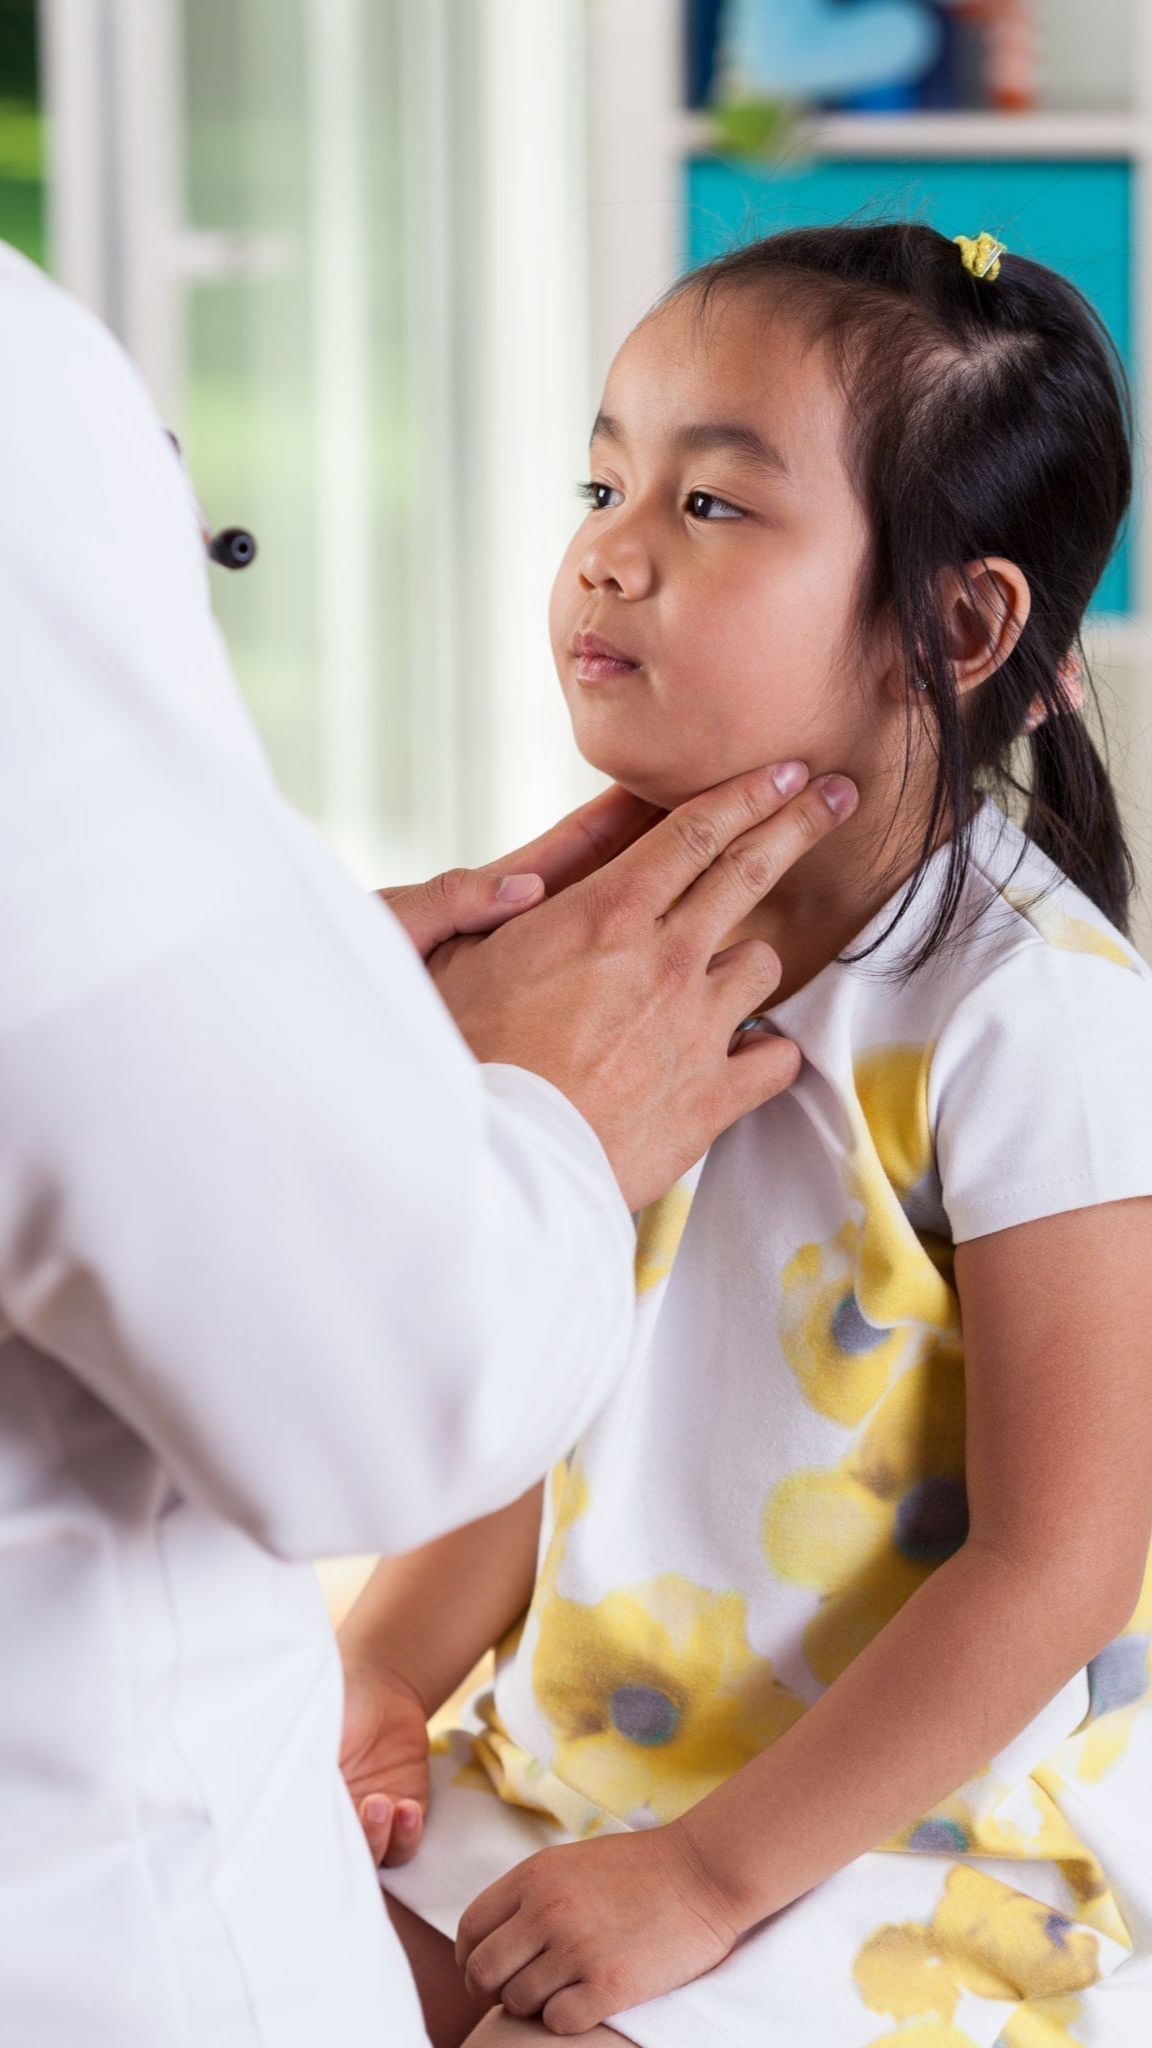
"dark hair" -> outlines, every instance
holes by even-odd
[[[934,920],[902,970],[909,976],[943,946],[955,924],[970,855],[969,814],[976,789],[1026,800],[1025,833],[1126,934],[1134,872],[1111,781],[1081,716],[1061,709],[1060,663],[1083,652],[1080,636],[1085,608],[1113,548],[1132,493],[1131,400],[1123,366],[1101,320],[1077,289],[1051,269],[1021,256],[1004,253],[996,280],[973,276],[954,243],[923,223],[902,222],[793,229],[738,247],[679,279],[658,304],[693,293],[703,314],[720,288],[767,288],[771,311],[799,318],[827,347],[849,404],[852,476],[872,533],[857,622],[862,632],[885,616],[897,635],[908,677],[925,679],[927,690],[908,692],[904,784],[906,788],[915,715],[934,714],[936,785],[917,865],[896,914],[861,960],[894,929],[918,891],[943,821],[952,821],[947,864]],[[1008,557],[1024,571],[1031,589],[1031,612],[1015,647],[992,676],[961,700],[947,655],[939,573],[992,555]],[[1030,778],[1018,780],[1013,752],[1034,697],[1048,714],[1031,734]]]

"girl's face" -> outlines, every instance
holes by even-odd
[[[808,345],[797,324],[766,312],[752,293],[731,292],[715,301],[705,326],[690,295],[652,315],[627,339],[612,365],[592,440],[589,509],[564,556],[553,587],[549,619],[554,656],[580,750],[591,763],[644,798],[666,808],[741,770],[799,756],[814,774],[831,769],[859,774],[873,756],[895,699],[878,687],[885,654],[874,649],[866,674],[848,665],[856,598],[868,532],[841,453],[847,410],[820,348]],[[597,639],[627,659],[625,665],[596,653]]]

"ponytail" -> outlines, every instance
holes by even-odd
[[[1103,762],[1080,715],[1047,716],[1031,735],[1032,770],[1025,830],[1031,839],[1123,934],[1129,928],[1129,903],[1135,882],[1134,864],[1124,834],[1115,793]]]

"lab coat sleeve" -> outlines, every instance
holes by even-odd
[[[72,1369],[80,1398],[97,1398],[154,1446],[177,1486],[287,1557],[406,1548],[516,1497],[565,1450],[603,1401],[623,1362],[631,1327],[631,1220],[600,1144],[574,1106],[538,1076],[474,1063],[399,924],[355,883],[274,788],[233,686],[209,610],[202,553],[181,475],[137,379],[101,328],[7,254],[0,261],[0,565],[5,646],[0,694],[0,1309],[16,1332]]]

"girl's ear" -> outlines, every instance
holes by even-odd
[[[1014,648],[1030,613],[1031,589],[1022,569],[1005,558],[990,556],[967,563],[963,573],[953,570],[944,571],[941,586],[948,651],[953,664],[957,690],[961,695],[985,680],[1003,664]]]

